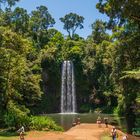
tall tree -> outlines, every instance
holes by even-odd
[[[41,6],[37,7],[37,10],[33,11],[32,10],[30,21],[30,28],[31,34],[33,37],[33,38],[37,44],[37,45],[40,49],[42,46],[43,39],[47,41],[48,41],[47,36],[47,31],[49,27],[53,27],[54,23],[55,25],[55,21],[54,19],[49,12],[47,7],[43,6]]]
[[[140,10],[140,1],[138,0],[123,0],[119,1],[119,2],[118,4],[118,0],[99,0],[99,4],[98,2],[96,6],[98,8],[101,13],[106,13],[110,18],[109,25],[112,26],[116,25],[116,24],[120,25],[126,22],[128,21],[126,20],[131,20],[139,24],[140,22],[140,14],[139,16]]]
[[[11,8],[6,8],[5,11],[0,11],[1,18],[0,25],[3,26],[7,26],[11,27],[12,17],[12,12]]]
[[[77,29],[78,28],[82,29],[84,26],[83,27],[84,17],[79,15],[78,15],[75,13],[68,13],[70,14],[66,14],[64,17],[60,18],[60,21],[64,23],[64,27],[63,28],[67,31],[70,38],[73,39],[73,37]]]
[[[36,101],[40,98],[42,93],[40,87],[40,75],[36,73],[33,71],[33,67],[35,62],[32,62],[28,57],[32,52],[33,50],[32,45],[30,41],[17,34],[13,32],[7,28],[0,27],[0,79],[0,88],[1,86],[0,93],[0,108],[1,106],[0,113],[0,114],[2,118],[4,114],[6,118],[2,120],[6,122],[4,123],[12,122],[11,125],[16,126],[20,123],[24,123],[23,119],[26,117],[29,112],[28,108],[34,105]]]
[[[98,44],[103,42],[105,40],[109,40],[109,36],[106,32],[106,23],[100,20],[96,20],[91,26],[92,26],[92,34],[88,37],[92,39],[94,43]]]
[[[123,76],[125,71],[135,71],[140,69],[140,65],[139,61],[140,57],[140,45],[138,39],[139,41],[140,35],[140,18],[139,14],[140,6],[140,2],[136,0],[123,0],[118,3],[118,1],[116,0],[110,1],[112,0],[100,0],[98,4],[97,3],[97,8],[103,13],[107,14],[108,15],[110,19],[108,23],[108,27],[113,29],[113,37],[112,35],[114,42],[114,52],[115,52],[113,56],[114,57],[113,62],[113,69],[112,73],[115,84],[117,87],[114,89],[117,91],[118,95],[118,113],[122,114],[126,113],[126,115],[127,125],[130,126],[128,132],[132,134],[132,127],[135,127],[136,125],[137,116],[136,116],[134,111],[132,110],[131,106],[136,103],[139,97],[137,93],[137,85],[139,85],[139,79],[136,80],[132,78],[124,78],[121,82],[120,80],[122,76]]]
[[[1,6],[1,4],[5,4],[4,5],[6,4],[10,7],[14,6],[16,3],[17,2],[21,0],[0,0],[0,5]],[[0,7],[0,8],[1,8],[1,7]]]
[[[11,21],[12,19],[11,23],[12,21],[12,26],[15,32],[17,32],[21,34],[23,34],[27,32],[28,31],[29,19],[29,15],[27,14],[27,10],[26,10],[22,8],[16,7],[18,8],[15,8],[12,14]]]

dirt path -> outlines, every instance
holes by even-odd
[[[78,125],[70,129],[69,131],[65,132],[65,134],[72,136],[74,136],[75,140],[99,140],[99,136],[104,132],[104,128],[97,128],[99,127],[95,124],[82,124]]]
[[[107,133],[111,131],[112,127],[113,126],[109,126],[107,129],[103,124],[101,128],[98,127],[97,124],[81,124],[79,125],[78,125],[74,127],[72,127],[72,128],[65,132],[42,132],[34,131],[29,133],[25,138],[25,140],[100,140],[100,136],[104,133]],[[119,135],[119,136],[118,140],[121,140],[123,133],[121,131],[117,130],[117,131]],[[132,140],[134,140],[133,138]]]

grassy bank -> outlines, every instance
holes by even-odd
[[[102,135],[101,140],[112,140],[111,137],[107,136],[103,136]]]
[[[10,137],[8,136],[9,137],[5,136],[0,136],[0,140],[18,140],[19,137],[15,136]]]
[[[63,131],[63,128],[57,125],[50,117],[44,116],[32,116],[31,118],[30,116],[30,120],[28,124],[28,125],[25,126],[26,135],[27,134],[31,132],[29,130],[46,131]],[[17,140],[19,138],[19,134],[17,133],[17,129],[15,128],[10,127],[6,129],[1,129],[0,132],[0,140]],[[29,132],[27,132],[28,129]]]

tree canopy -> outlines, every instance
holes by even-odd
[[[69,13],[59,19],[64,24],[63,28],[68,32],[68,36],[63,35],[61,32],[54,28],[55,20],[52,16],[47,7],[42,5],[38,7],[29,14],[26,9],[18,7],[12,7],[20,0],[1,0],[0,4],[6,3],[5,9],[0,9],[0,91],[0,124],[4,124],[4,127],[13,127],[17,128],[21,125],[27,125],[30,121],[31,115],[36,115],[44,113],[58,113],[60,109],[61,87],[61,66],[64,60],[71,60],[74,64],[77,104],[78,113],[79,112],[99,111],[105,113],[116,113],[119,115],[125,116],[128,128],[128,132],[131,133],[133,128],[139,126],[140,104],[140,60],[140,45],[139,41],[140,35],[140,15],[139,17],[140,3],[138,0],[122,0],[118,2],[118,0],[99,0],[96,6],[99,11],[105,14],[109,17],[109,21],[104,22],[98,18],[91,26],[92,31],[86,39],[77,34],[76,33],[77,29],[83,29],[84,17],[74,13]]]
[[[64,27],[63,28],[67,31],[70,38],[72,39],[75,33],[77,28],[81,28],[80,29],[84,28],[83,24],[84,20],[84,17],[76,14],[77,13],[68,13],[70,14],[66,14],[64,17],[60,18],[60,21],[64,23]]]

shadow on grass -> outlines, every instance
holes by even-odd
[[[19,136],[20,135],[16,132],[10,132],[6,130],[0,130],[0,136],[7,137],[15,136]]]

